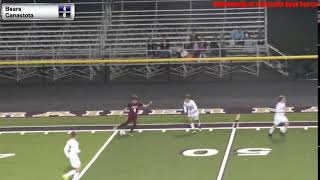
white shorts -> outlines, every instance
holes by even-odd
[[[76,168],[80,168],[81,164],[81,162],[79,156],[71,156],[69,159],[71,166],[71,167]]]
[[[275,115],[274,118],[274,124],[278,126],[279,124],[288,122],[288,118],[284,115]]]
[[[195,113],[193,114],[188,114],[188,118],[192,119],[193,120],[199,120],[199,113]]]

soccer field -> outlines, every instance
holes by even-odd
[[[285,137],[276,132],[271,139],[267,134],[267,129],[270,124],[270,114],[241,115],[239,122],[234,122],[236,115],[202,116],[206,128],[197,133],[186,132],[188,126],[180,116],[162,116],[152,117],[146,116],[141,119],[142,123],[150,122],[148,126],[143,124],[133,136],[120,136],[118,132],[111,129],[112,125],[121,122],[121,118],[74,119],[66,118],[58,122],[58,118],[30,119],[28,126],[19,123],[27,119],[0,119],[0,154],[11,154],[11,156],[7,157],[0,155],[0,178],[6,180],[39,179],[53,180],[60,179],[62,174],[69,169],[69,164],[63,153],[63,148],[68,136],[67,131],[83,129],[78,134],[81,151],[80,156],[82,163],[82,180],[103,180],[107,179],[120,180],[130,179],[135,180],[190,180],[194,179],[207,180],[211,179],[236,180],[260,180],[279,179],[286,180],[317,179],[318,175],[317,168],[317,113],[291,113],[287,115],[291,121],[291,127]],[[195,150],[189,156],[185,155],[186,150]],[[246,148],[256,148],[250,151]],[[65,122],[69,126],[62,126]]]

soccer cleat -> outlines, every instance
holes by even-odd
[[[269,135],[267,136],[272,137],[272,134],[270,133],[267,134]]]
[[[194,130],[190,131],[193,133],[197,133],[199,131]]]
[[[129,134],[128,132],[128,136],[133,136],[133,133],[130,132]]]
[[[62,175],[62,179],[64,180],[68,180],[70,178],[68,176],[64,175]]]

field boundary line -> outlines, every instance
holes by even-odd
[[[44,127],[42,128],[51,127],[74,127],[85,126],[90,127],[109,126],[114,126],[119,124],[117,123],[113,124],[80,124],[58,125],[42,125],[44,126],[39,125],[31,126],[33,125],[19,126],[1,126],[0,124],[0,128],[25,128],[40,127],[38,128]],[[142,126],[152,126],[171,125],[187,125],[187,123],[148,123],[142,123],[137,125]],[[272,123],[272,121],[244,121],[242,122],[240,121],[237,123],[242,124],[255,124]],[[212,123],[210,122],[205,122],[201,124],[208,124],[212,125],[217,124],[232,124],[235,122],[226,122],[221,121]],[[300,120],[298,121],[289,121],[292,123],[312,123],[319,122],[316,120],[300,121]]]
[[[81,178],[93,164],[104,150],[110,143],[114,138],[117,135],[118,131],[114,131],[114,132],[107,140],[97,152],[94,156],[90,161],[84,168],[81,172],[79,176],[79,179],[81,179]]]
[[[52,133],[66,133],[72,131],[70,130],[52,130],[54,131],[46,130],[42,130],[40,131],[7,131],[1,132],[0,130],[0,135],[3,134],[17,134],[22,133],[26,134],[39,133],[47,133],[45,134]],[[161,128],[157,129],[136,129],[135,132],[140,131],[164,131],[162,130],[171,131],[184,131],[191,128],[165,128],[159,129]],[[82,132],[113,132],[117,130],[107,129],[105,130],[75,130],[73,131]],[[233,128],[231,127],[215,127],[211,128],[201,128],[204,130],[229,130]],[[236,129],[258,129],[256,128],[263,129],[268,129],[271,127],[267,126],[260,126],[262,127],[256,126],[258,127],[239,127]],[[287,128],[292,129],[302,129],[306,127],[309,128],[318,128],[318,126],[296,126],[290,127],[290,126]],[[125,129],[123,130],[125,131],[129,131],[131,130]]]
[[[104,131],[114,132],[114,126],[106,125],[96,126],[92,125],[88,126],[83,125],[69,126],[64,126],[30,126],[26,127],[22,126],[10,127],[0,127],[0,134],[7,133],[23,133],[48,132],[46,133],[54,132],[58,132],[77,131],[81,132]],[[148,131],[171,130],[184,130],[189,129],[189,124],[164,124],[160,125],[148,124],[150,125],[144,124],[139,124],[136,129],[138,131]],[[268,128],[272,126],[272,122],[253,123],[249,122],[237,122],[237,128],[240,129]],[[207,129],[211,130],[216,129],[232,129],[233,124],[229,123],[203,123],[203,129]],[[307,127],[314,128],[312,127],[318,128],[318,121],[306,121],[304,122],[291,122],[289,128],[302,128]],[[128,131],[131,127],[127,127],[122,130]]]

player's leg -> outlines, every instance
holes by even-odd
[[[281,122],[281,120],[279,116],[275,115],[274,118],[273,126],[269,129],[269,134],[268,132],[269,136],[273,136],[272,135],[274,132],[277,126],[279,126],[279,125]]]
[[[72,165],[76,171],[76,172],[73,176],[72,180],[79,180],[80,170],[81,165],[80,158],[77,156],[75,156],[72,162]]]
[[[268,135],[271,136],[272,136],[272,135],[274,132],[277,126],[277,124],[273,124],[273,125],[269,130],[269,131]]]
[[[132,119],[131,117],[129,121],[133,123],[132,124],[129,134],[130,136],[134,135],[131,133],[133,133],[135,128],[136,128],[137,122],[137,117],[132,117]]]
[[[78,175],[79,177],[81,163],[79,157],[70,157],[69,161],[70,160],[71,167],[74,168],[62,176],[64,180],[68,180],[69,178],[69,177],[73,176],[73,179],[73,180],[79,180],[77,179]],[[74,179],[75,177],[76,177],[76,179]]]
[[[287,131],[289,124],[289,122],[286,116],[283,116],[282,119],[283,124],[284,122],[283,130],[279,132],[281,132],[281,134],[285,134]]]
[[[80,171],[80,167],[75,169],[76,171],[76,172],[73,177],[72,180],[79,180]]]
[[[76,174],[77,171],[74,169],[73,169],[68,172],[62,175],[62,177],[64,180],[68,180],[69,178],[70,177]]]
[[[199,130],[201,130],[201,124],[199,116],[199,113],[198,113],[194,115],[193,114],[193,119],[196,123],[197,122]]]
[[[133,132],[136,127],[136,123],[137,125],[136,121],[133,121],[130,131],[130,133],[134,133]]]
[[[191,129],[195,129],[195,126],[193,121],[193,117],[189,115],[188,116],[188,121],[189,119]]]
[[[121,124],[117,127],[118,129],[126,126],[130,123],[130,118],[128,118],[127,121]]]

